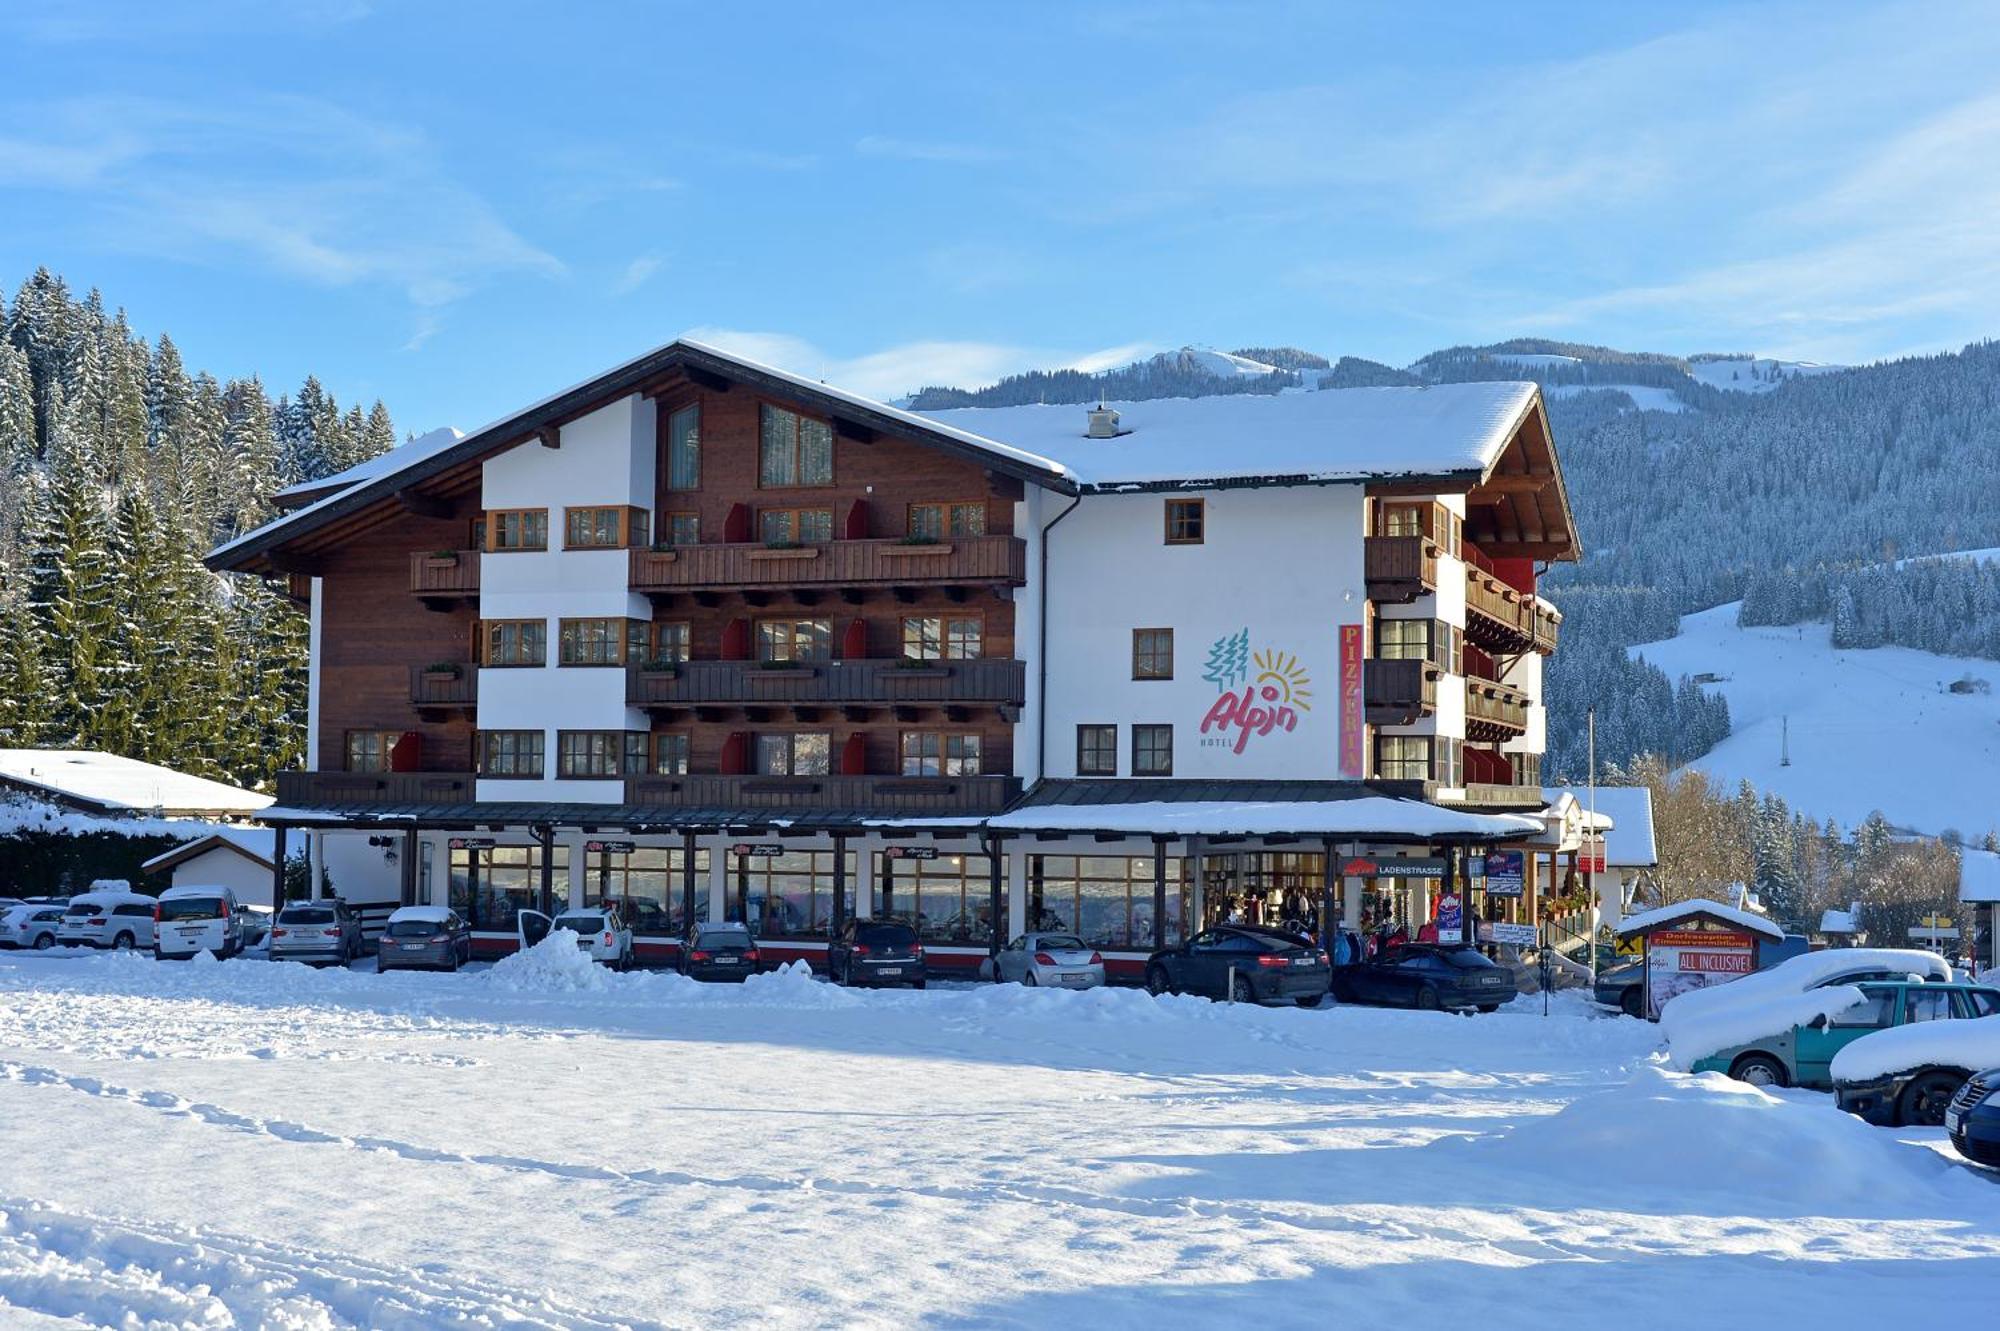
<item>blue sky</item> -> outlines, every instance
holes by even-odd
[[[2000,331],[2000,9],[1990,5],[1252,5],[1194,3],[943,5],[236,3],[6,6],[0,28],[0,276],[10,287],[41,263],[127,307],[141,332],[171,331],[190,365],[288,388],[315,371],[343,401],[381,396],[405,430],[474,425],[688,330],[867,393],[982,382],[1027,366],[1112,364],[1161,346],[1286,343],[1402,364],[1438,346],[1534,334],[1661,351],[1742,350],[1840,362],[1950,348]]]

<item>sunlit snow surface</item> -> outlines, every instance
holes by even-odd
[[[592,975],[552,957],[446,975],[309,970],[250,959],[163,964],[132,955],[0,955],[0,1325],[326,1326],[1298,1326],[1739,1326],[1766,1313],[1820,1331],[1981,1309],[2000,1285],[2000,1186],[1950,1158],[1939,1132],[1871,1130],[1811,1093],[1767,1094],[1662,1070],[1652,1027],[1562,998],[1547,1020],[1533,998],[1491,1016],[1227,1007],[1124,990],[1065,993],[988,986],[857,994],[791,972],[713,988],[662,975]]]

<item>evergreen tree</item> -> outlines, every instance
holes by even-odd
[[[80,430],[67,407],[59,381],[51,387],[50,405],[54,427],[47,443],[48,479],[28,517],[27,611],[38,623],[53,682],[52,727],[61,743],[89,747],[96,710],[105,702],[115,631],[111,559],[102,483],[91,473]]]

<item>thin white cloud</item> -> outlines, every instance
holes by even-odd
[[[1153,343],[1136,343],[1078,353],[990,342],[933,340],[904,343],[851,357],[833,356],[808,340],[777,332],[704,327],[690,330],[685,335],[742,356],[857,393],[883,400],[904,396],[926,387],[978,388],[1027,369],[1076,368],[1093,372],[1125,363],[1150,353]]]
[[[1005,150],[977,144],[945,141],[916,140],[885,135],[867,135],[856,141],[855,150],[859,155],[925,162],[968,164],[985,164],[1004,160],[1013,155]]]
[[[663,260],[653,255],[643,255],[632,259],[612,287],[613,295],[627,295],[637,290],[648,282],[661,268]]]

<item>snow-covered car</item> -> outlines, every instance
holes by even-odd
[[[1692,1063],[1691,1072],[1718,1071],[1758,1086],[1794,1086],[1820,1090],[1834,1089],[1833,1060],[1849,1046],[1873,1034],[1904,1026],[1977,1018],[1993,1012],[2000,1003],[2000,990],[1952,983],[1903,979],[1824,987],[1815,992],[1829,999],[1825,1009],[1790,1027],[1741,1044],[1724,1047]]]
[[[681,973],[697,980],[738,981],[757,971],[760,960],[759,949],[747,926],[740,922],[697,922],[682,941],[678,966]]]
[[[1948,1108],[1970,1077],[1988,1067],[2000,1066],[2000,989],[1955,985],[1929,986],[1915,992],[1927,997],[1938,988],[1959,995],[1952,1002],[1968,1020],[1910,1022],[1864,1035],[1842,1048],[1832,1059],[1831,1076],[1839,1107],[1879,1126],[1944,1126]]]
[[[1095,988],[1107,982],[1101,953],[1087,946],[1075,934],[1062,932],[1030,932],[1017,937],[1003,948],[992,962],[982,964],[982,975],[1005,982],[1017,982],[1031,987],[1042,986],[1076,989]]]
[[[546,928],[537,931],[540,937],[556,930],[568,930],[577,935],[578,947],[596,961],[621,971],[630,969],[634,961],[633,931],[624,923],[617,909],[608,907],[589,907],[567,911],[553,917]],[[525,945],[527,925],[517,921],[517,930],[521,930]],[[539,914],[531,911],[521,911],[521,917]]]
[[[154,954],[156,959],[189,958],[206,951],[218,958],[234,957],[242,948],[242,915],[233,891],[225,886],[177,885],[162,892],[154,904]]]
[[[152,948],[154,940],[154,898],[119,887],[91,890],[72,898],[65,908],[57,939],[58,943],[68,946],[106,947],[116,949]]]
[[[40,903],[9,904],[0,914],[0,948],[32,949],[41,950],[54,946],[64,911],[62,904]]]
[[[390,915],[378,946],[377,972],[395,968],[441,969],[455,971],[471,958],[471,932],[469,924],[453,910],[442,905],[401,906]]]
[[[268,956],[273,960],[295,960],[310,963],[348,964],[362,952],[362,937],[359,917],[337,898],[288,902],[277,914],[270,928]]]
[[[1856,984],[1872,981],[1950,981],[1949,965],[1935,954],[1914,949],[1829,949],[1800,956],[1736,980],[1678,994],[1665,1005],[1660,1020],[1672,1066],[1684,1072],[1725,1050],[1742,1049],[1759,1040],[1780,1037],[1818,1017],[1845,1010],[1862,1001]]]

